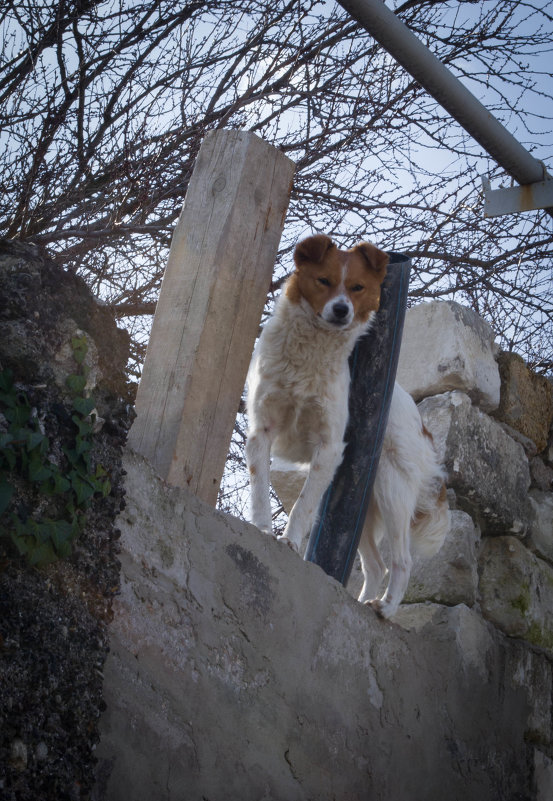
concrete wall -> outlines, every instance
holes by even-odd
[[[142,459],[126,455],[128,505],[120,520],[123,547],[121,595],[115,603],[111,650],[105,670],[106,712],[104,716],[97,797],[112,801],[270,799],[275,801],[373,799],[439,801],[447,788],[447,799],[527,799],[538,797],[533,782],[533,757],[551,773],[549,758],[534,746],[550,742],[551,668],[546,657],[504,636],[467,605],[416,604],[404,607],[394,622],[384,622],[315,566],[304,562],[286,546],[260,533],[252,526],[218,514],[184,491],[166,487]]]
[[[530,377],[538,390],[521,389],[522,400],[507,402],[503,367],[501,389],[493,333],[469,311],[454,304],[425,304],[410,316],[423,315],[422,325],[406,326],[404,364],[425,350],[415,331],[435,338],[432,324],[450,335],[438,367],[430,365],[430,398],[418,374],[416,394],[448,469],[454,527],[441,553],[430,562],[416,564],[407,599],[392,622],[384,622],[354,600],[356,575],[348,592],[313,565],[303,562],[293,551],[247,524],[219,514],[185,491],[165,486],[142,458],[126,453],[127,506],[119,519],[122,547],[121,595],[115,600],[110,653],[105,669],[106,712],[103,716],[96,800],[185,799],[189,801],[291,801],[300,800],[455,801],[550,801],[553,797],[551,710],[553,645],[550,636],[553,583],[553,501],[548,480],[550,445],[538,448],[519,410],[538,395],[549,397],[544,382]],[[550,419],[541,425],[540,436],[549,442]],[[500,419],[501,403],[512,417]]]

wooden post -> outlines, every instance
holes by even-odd
[[[169,484],[188,487],[206,502],[215,505],[246,375],[270,281],[290,195],[295,165],[281,152],[249,132],[219,130],[207,134],[199,152],[182,211],[174,233],[136,400],[137,417],[129,434],[129,446],[147,458]]]

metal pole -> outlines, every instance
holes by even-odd
[[[539,182],[548,177],[543,165],[528,152],[452,73],[417,38],[385,4],[382,0],[337,0],[419,83],[422,87],[438,101],[487,152],[504,170],[522,184]]]

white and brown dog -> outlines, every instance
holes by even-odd
[[[252,523],[269,534],[272,530],[269,483],[271,454],[292,462],[310,464],[302,491],[292,509],[283,537],[298,549],[304,535],[311,529],[322,497],[342,459],[348,414],[349,374],[348,359],[358,338],[366,332],[380,303],[380,287],[387,271],[388,255],[371,244],[363,242],[349,250],[339,250],[328,236],[316,235],[299,242],[294,253],[296,272],[290,277],[257,344],[248,376],[248,412],[250,425],[245,453],[250,474]],[[359,545],[364,581],[359,601],[371,604],[381,616],[388,618],[396,612],[407,588],[411,567],[411,541],[427,556],[438,550],[450,526],[443,471],[413,399],[396,383],[373,493]],[[377,547],[384,533],[389,537],[391,560],[388,586],[381,599],[375,598],[387,569]]]

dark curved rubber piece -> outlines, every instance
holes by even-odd
[[[381,293],[381,304],[372,327],[368,333],[359,340],[350,358],[351,378],[349,404],[349,421],[345,436],[346,446],[343,460],[321,502],[318,519],[312,530],[304,558],[317,564],[345,586],[349,578],[361,534],[382,447],[396,374],[405,314],[411,262],[408,257],[397,253],[389,253],[390,261]]]

